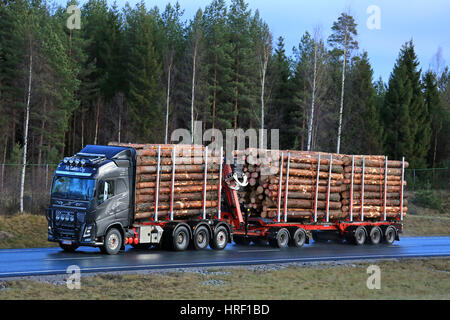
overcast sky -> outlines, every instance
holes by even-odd
[[[450,63],[450,1],[446,0],[330,0],[246,0],[252,12],[259,8],[261,18],[267,22],[273,35],[275,45],[279,36],[283,36],[287,53],[291,54],[292,47],[298,45],[301,37],[306,30],[312,33],[315,26],[320,26],[324,39],[328,38],[333,23],[343,11],[349,10],[357,22],[359,51],[367,50],[374,72],[374,80],[381,76],[386,83],[397,58],[402,44],[412,39],[423,71],[427,70],[432,64],[433,57],[440,47],[445,64]],[[192,19],[198,7],[203,9],[212,1],[208,0],[179,0],[180,5],[185,11],[184,18],[188,20]],[[169,1],[165,0],[145,0],[146,5],[150,8],[156,5],[162,10]],[[367,9],[372,6],[379,8],[379,28],[375,24],[376,11]],[[122,0],[117,0],[117,4],[121,7],[128,1]],[[129,0],[128,2],[133,5],[141,1]],[[367,25],[368,20],[373,23],[371,29]],[[80,0],[82,5],[86,0]],[[228,4],[232,1],[226,0]],[[110,5],[114,2],[108,1]]]

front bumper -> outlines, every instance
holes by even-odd
[[[47,210],[48,230],[48,241],[53,242],[69,242],[74,245],[85,246],[97,246],[101,245],[95,240],[95,223],[87,223],[85,220],[85,213],[73,212],[71,211],[48,208]],[[65,219],[60,219],[62,215]],[[89,227],[90,232],[86,232]],[[66,220],[66,216],[70,217]]]

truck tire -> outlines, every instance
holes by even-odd
[[[379,244],[382,238],[382,233],[381,229],[377,226],[376,226],[372,228],[369,235],[369,243],[374,245]]]
[[[388,226],[384,232],[383,241],[385,244],[389,244],[389,245],[394,243],[396,235],[396,231],[394,227],[392,226]]]
[[[68,245],[60,243],[59,244],[60,248],[61,248],[66,252],[73,252],[80,246],[76,245]]]
[[[110,228],[105,236],[103,248],[102,252],[111,255],[117,254],[119,252],[122,245],[122,237],[120,231],[115,228]]]
[[[293,234],[290,240],[290,242],[291,246],[299,248],[303,246],[306,240],[306,232],[301,228],[297,228]]]
[[[207,227],[203,226],[200,226],[195,229],[193,237],[193,243],[194,249],[199,250],[201,250],[206,249],[210,241],[210,233]]]
[[[354,244],[358,245],[362,245],[365,243],[367,236],[365,228],[362,226],[358,226],[355,231],[353,236],[354,240]]]
[[[282,228],[280,229],[279,229],[275,237],[269,240],[269,242],[272,247],[281,248],[285,248],[288,246],[289,242],[289,233],[287,229],[283,228]]]
[[[187,228],[182,225],[175,229],[175,230],[172,237],[172,249],[176,251],[181,251],[186,250],[189,245],[189,232]]]
[[[214,231],[213,237],[212,238],[210,242],[210,246],[212,249],[219,250],[223,250],[226,246],[228,242],[229,236],[228,231],[226,227],[222,225],[222,226],[217,227]]]

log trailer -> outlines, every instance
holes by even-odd
[[[326,217],[317,216],[317,187],[314,201],[315,214],[311,219],[298,222],[289,220],[286,213],[289,194],[287,184],[284,196],[279,191],[277,216],[273,219],[250,216],[250,209],[238,201],[238,193],[247,183],[241,167],[227,164],[221,149],[217,207],[213,216],[206,217],[204,204],[202,214],[184,219],[178,219],[171,214],[158,218],[158,204],[161,148],[158,148],[157,178],[155,192],[156,202],[153,218],[142,221],[135,219],[136,191],[136,151],[133,147],[89,145],[72,157],[67,157],[62,160],[55,171],[51,191],[50,205],[46,212],[48,223],[48,240],[59,244],[63,250],[71,252],[82,246],[99,247],[102,252],[108,254],[116,254],[127,245],[142,249],[158,246],[164,249],[180,251],[190,248],[198,250],[206,249],[208,245],[213,249],[222,251],[229,243],[248,244],[252,242],[259,245],[266,244],[280,248],[291,246],[300,248],[312,238],[316,241],[326,241],[335,238],[359,245],[384,243],[391,244],[399,238],[403,225],[403,211],[398,219],[387,219],[386,214],[378,220],[364,220],[364,214],[353,214],[352,201],[350,201],[350,217],[330,222],[328,215],[328,205]],[[170,185],[170,203],[173,204],[174,194],[174,175],[176,170],[175,159],[172,159],[172,177]],[[203,184],[202,201],[206,202],[207,165],[205,165]],[[401,196],[403,200],[404,160],[403,158]],[[280,182],[284,173],[280,169]],[[285,174],[289,177],[289,165]],[[317,186],[319,177],[317,169]]]

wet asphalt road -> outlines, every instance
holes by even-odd
[[[67,253],[58,248],[8,249],[0,250],[0,278],[35,275],[65,274],[69,266],[76,265],[80,268],[82,273],[89,272],[130,271],[157,269],[243,265],[252,265],[274,263],[333,261],[376,259],[391,259],[421,257],[427,257],[450,256],[450,237],[401,237],[401,241],[397,241],[392,245],[369,245],[357,246],[344,243],[316,243],[312,241],[301,248],[294,248],[278,249],[267,246],[244,246],[233,244],[228,245],[225,250],[217,251],[210,249],[199,251],[189,250],[182,252],[175,252],[152,249],[144,251],[136,250],[127,246],[126,251],[114,256],[102,255],[98,248],[81,247],[74,253]]]

